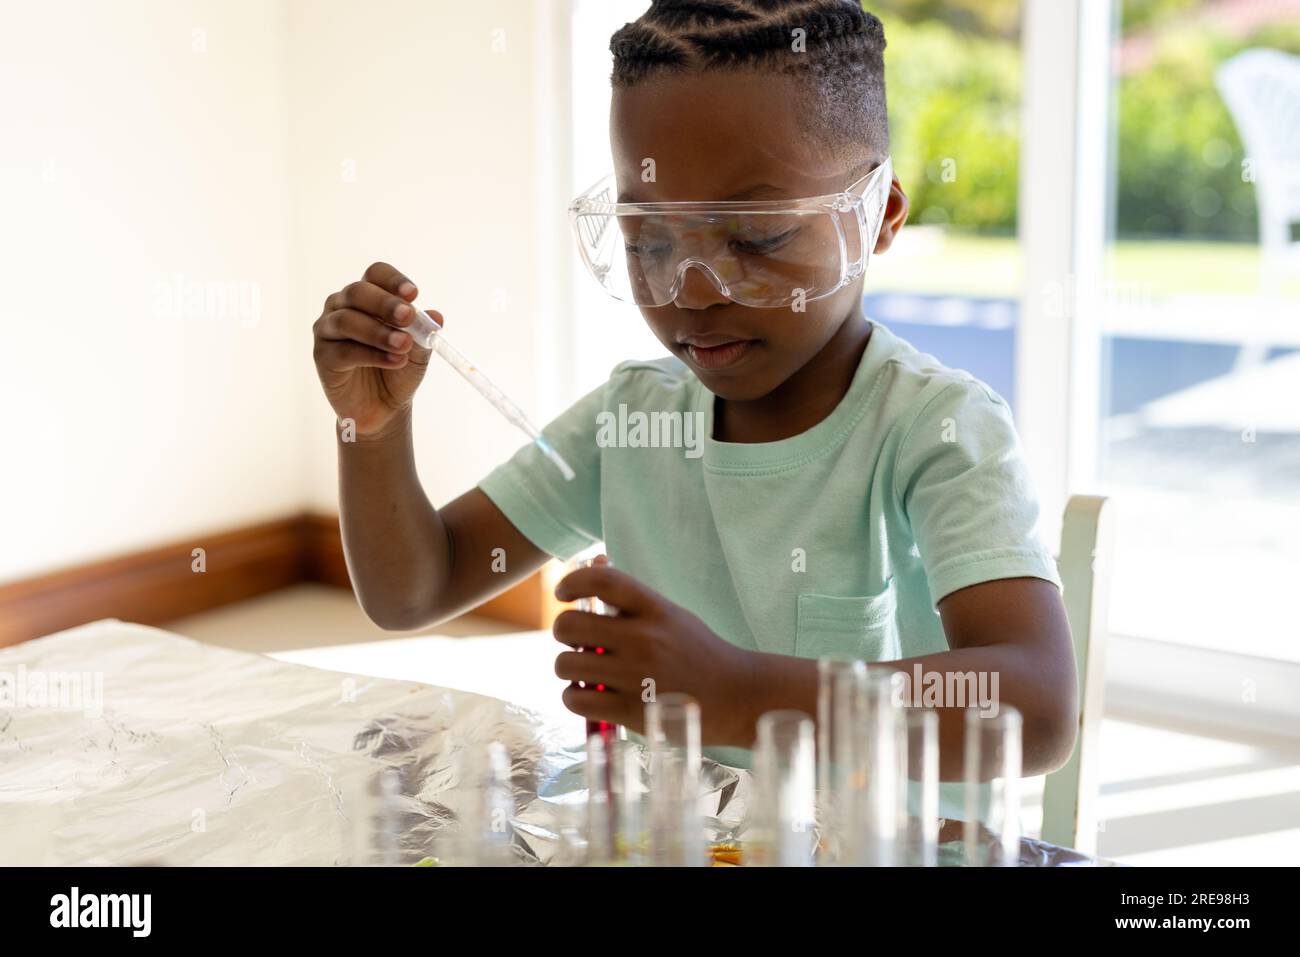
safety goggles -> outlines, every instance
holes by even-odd
[[[827,297],[863,275],[881,228],[892,179],[892,166],[889,158],[843,192],[808,198],[774,201],[615,203],[616,183],[610,174],[574,200],[568,211],[583,262],[602,287],[615,298],[642,306],[663,306],[678,300],[690,269],[698,269],[732,302],[758,308],[781,307]]]

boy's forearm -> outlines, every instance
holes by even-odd
[[[945,676],[952,673],[987,675],[995,706],[1014,706],[1022,714],[1022,775],[1031,776],[1050,772],[1064,763],[1073,747],[1077,726],[1076,695],[1073,687],[1057,686],[1046,672],[1041,656],[1013,643],[963,648],[874,665],[914,677],[918,666],[924,682],[932,672]],[[962,780],[964,769],[965,713],[969,707],[980,707],[980,701],[946,703],[945,707],[933,708],[939,716],[940,777],[944,781]],[[922,689],[913,687],[912,694],[919,695]],[[945,677],[944,688],[951,687]]]
[[[451,556],[445,525],[423,491],[415,465],[409,409],[399,413],[382,436],[358,437],[353,441],[339,440],[340,521],[345,553],[354,590],[366,614],[383,628],[404,629],[419,627],[432,618],[436,597],[449,577]]]
[[[1065,761],[1072,749],[1077,721],[1072,705],[1063,708],[1061,698],[1074,702],[1072,688],[1055,695],[1049,681],[1045,682],[1036,658],[1014,644],[964,648],[889,662],[869,663],[871,669],[887,669],[913,675],[915,666],[919,666],[923,675],[968,672],[998,674],[997,704],[1015,706],[1023,715],[1023,775],[1030,776],[1053,770]],[[818,673],[817,660],[754,652],[749,693],[740,695],[740,715],[733,743],[737,747],[752,747],[758,718],[767,710],[800,709],[815,719],[817,713]],[[965,707],[933,707],[939,718],[940,778],[946,781],[961,780],[963,775]]]

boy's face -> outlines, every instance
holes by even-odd
[[[720,71],[703,75],[684,73],[655,78],[614,92],[611,113],[611,140],[620,199],[637,202],[751,200],[785,200],[836,193],[851,185],[849,162],[831,156],[807,135],[795,117],[808,106],[801,86],[790,78],[751,71]],[[690,268],[678,299],[668,306],[640,306],[649,327],[666,348],[688,365],[709,390],[725,400],[743,401],[761,398],[776,389],[822,350],[848,317],[860,315],[862,279],[827,297],[807,302],[802,313],[789,307],[754,308],[729,301],[700,269]],[[875,253],[884,252],[906,217],[906,201],[895,179]],[[642,182],[643,163],[654,160],[655,182]]]

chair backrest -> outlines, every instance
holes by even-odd
[[[1063,586],[1063,598],[1074,642],[1080,688],[1079,731],[1071,758],[1063,767],[1047,775],[1044,788],[1042,839],[1048,842],[1095,854],[1098,825],[1098,740],[1104,703],[1105,655],[1111,563],[1113,548],[1113,508],[1105,497],[1073,495],[1065,508],[1058,566]]]
[[[1261,225],[1289,223],[1300,219],[1300,57],[1271,49],[1250,49],[1224,62],[1216,72],[1216,84],[1232,115],[1254,169],[1260,205]]]

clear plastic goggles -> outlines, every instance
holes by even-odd
[[[617,203],[614,176],[607,176],[573,201],[568,212],[583,262],[602,287],[615,298],[643,306],[665,306],[678,299],[689,270],[698,269],[732,302],[758,308],[780,307],[827,297],[863,275],[880,231],[893,175],[889,158],[844,192],[802,199],[762,201]]]

